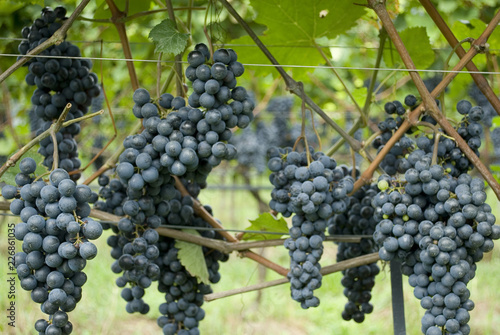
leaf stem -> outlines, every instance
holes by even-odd
[[[185,93],[182,80],[183,76],[182,63],[182,54],[178,54],[174,56],[175,63],[174,64],[174,68],[176,76],[176,94],[181,97],[185,97]],[[171,0],[165,0],[168,12],[169,18],[173,23],[175,29],[178,29],[175,15]]]
[[[318,51],[327,64],[340,82],[344,88],[345,91],[353,103],[355,107],[358,111],[362,119],[364,124],[367,124],[368,122],[364,113],[364,111],[359,105],[352,94],[350,90],[339,74],[330,60],[326,55],[320,46],[318,46],[315,42],[314,44],[315,46]]]

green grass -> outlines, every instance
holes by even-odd
[[[200,326],[202,334],[216,335],[223,334],[239,335],[260,334],[333,334],[337,335],[352,334],[392,334],[392,316],[390,286],[390,274],[387,266],[377,278],[377,283],[373,291],[374,312],[368,316],[363,324],[342,321],[340,314],[347,299],[342,294],[343,288],[340,284],[341,274],[335,274],[324,277],[322,287],[316,292],[321,301],[319,308],[303,310],[290,297],[288,284],[267,289],[259,293],[253,292],[204,303],[206,315]],[[88,335],[93,334],[119,335],[136,334],[162,334],[155,321],[159,314],[156,307],[162,302],[163,296],[151,289],[144,298],[152,306],[149,315],[130,315],[125,312],[125,304],[114,282],[117,277],[110,269],[112,261],[105,240],[110,233],[106,232],[97,242],[99,253],[96,259],[89,261],[86,270],[89,280],[84,286],[83,297],[75,311],[71,312],[70,319],[74,325],[74,334]],[[472,334],[490,335],[499,334],[500,304],[500,251],[498,247],[479,264],[476,277],[469,285],[476,307],[471,313]],[[248,220],[258,216],[257,203],[246,191],[205,190],[200,198],[203,203],[212,205],[215,216],[221,220],[226,228],[243,228],[248,225]],[[233,254],[228,262],[221,264],[222,281],[213,286],[215,293],[252,284],[265,280],[272,280],[281,277],[271,271],[260,272],[256,263]],[[44,316],[37,304],[32,302],[28,292],[21,289],[17,280],[16,303],[16,329],[8,328],[4,311],[1,316],[0,334],[34,334],[33,323]],[[414,298],[407,279],[403,277],[407,334],[412,335],[420,334],[420,319],[423,313],[418,300]],[[1,224],[0,235],[0,286],[0,310],[5,311],[9,302],[5,292],[6,282],[6,224]],[[264,256],[286,267],[288,263],[287,253],[281,246],[264,250]],[[329,244],[322,259],[322,264],[327,265],[335,262],[336,247]],[[213,183],[231,183],[230,177],[220,176],[214,178]],[[498,217],[498,203],[490,193],[490,202]],[[3,217],[4,222],[18,222],[16,217]],[[268,192],[261,192],[265,199]]]

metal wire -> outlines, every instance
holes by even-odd
[[[267,64],[261,64],[245,63],[242,65],[249,67],[270,67],[293,68],[327,69],[350,70],[366,70],[371,71],[375,70],[382,71],[408,72],[441,73],[447,73],[468,74],[472,73],[483,74],[488,74],[495,75],[500,74],[500,72],[490,71],[469,71],[465,72],[463,71],[428,69],[415,69],[411,70],[403,68],[391,68],[359,67],[337,66],[332,66],[320,65],[316,66],[310,65],[284,64],[279,65]],[[93,57],[70,57],[62,56],[40,55],[24,55],[24,56],[33,58],[47,58],[78,59],[103,60],[106,61],[128,61],[150,63],[156,63],[160,60],[140,59],[111,58]],[[15,57],[23,56],[18,54],[8,54],[0,53],[0,56]],[[161,60],[160,63],[170,63],[174,65],[175,61]],[[181,63],[187,64],[187,62],[183,61]]]
[[[264,231],[252,230],[224,228],[200,227],[195,226],[173,225],[159,225],[163,228],[180,229],[190,229],[202,231],[217,231],[236,232],[256,234],[277,235],[281,236],[290,234],[286,232]],[[116,224],[119,222],[113,221],[95,220],[98,222],[106,224]],[[19,216],[9,213],[0,213],[0,216],[8,216],[17,217]],[[369,238],[369,239],[373,238],[372,235],[356,235],[356,237],[365,238]],[[350,237],[350,235],[345,235],[346,237]]]
[[[343,49],[356,49],[377,50],[379,46],[367,46],[359,45],[361,46],[338,45],[294,45],[272,44],[266,44],[266,47],[277,48],[312,48],[316,49],[318,47],[322,48]],[[88,44],[92,43],[117,44],[121,44],[122,42],[118,40],[115,41],[111,40],[106,41],[104,40],[66,40],[67,42],[74,43]],[[222,47],[253,47],[258,48],[257,44],[249,44],[229,43],[221,44],[217,43],[213,46]],[[26,41],[28,39],[16,37],[0,37],[0,40],[22,41]],[[135,42],[129,41],[129,44],[134,45],[151,45],[151,42]],[[441,48],[432,48],[432,50],[437,51],[448,51],[452,49],[449,47],[443,47]],[[488,49],[493,51],[496,50],[500,50],[500,49]]]

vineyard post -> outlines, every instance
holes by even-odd
[[[402,279],[401,260],[395,258],[390,262],[391,282],[392,306],[393,321],[393,325],[394,335],[405,335],[406,333],[404,306],[403,286]]]

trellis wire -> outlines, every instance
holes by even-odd
[[[265,231],[251,230],[239,229],[223,228],[201,227],[192,226],[176,225],[159,225],[163,228],[180,229],[190,229],[202,231],[216,231],[237,232],[255,234],[279,235],[281,236],[290,234],[287,232]],[[115,221],[95,220],[101,223],[108,224],[119,224]],[[371,235],[356,235],[355,237],[363,238],[367,239],[371,239],[374,237]],[[19,216],[9,213],[0,213],[0,216],[8,216],[17,217]],[[353,237],[353,235],[344,235],[347,237]],[[344,236],[342,235],[335,235],[338,236]]]
[[[317,49],[318,47],[322,48],[355,49],[378,50],[379,46],[368,46],[330,45],[299,45],[271,44],[267,44],[266,47],[279,48],[310,48]],[[88,44],[92,43],[117,44],[121,44],[121,42],[117,40],[116,41],[112,40],[104,41],[106,40],[69,40],[68,38],[67,42],[75,43]],[[254,44],[228,43],[225,44],[215,43],[212,45],[219,47],[253,47],[258,48],[258,46]],[[27,39],[18,37],[0,37],[0,40],[23,41],[27,41]],[[151,45],[151,42],[135,42],[129,41],[129,45]],[[437,51],[449,51],[453,49],[449,47],[443,47],[441,48],[431,48],[432,50]],[[496,51],[500,50],[500,49],[491,48],[488,50]]]
[[[450,70],[422,69],[393,68],[357,67],[337,66],[315,65],[317,66],[309,65],[285,64],[278,65],[270,64],[262,64],[244,63],[241,65],[252,67],[270,67],[293,68],[327,69],[350,70],[365,70],[372,71],[376,70],[380,71],[411,72],[446,73],[468,74],[472,73],[483,74],[488,74],[495,75],[500,74],[500,72],[490,71],[476,71],[472,72],[468,71],[466,72],[462,71]],[[66,59],[78,59],[76,60],[85,59],[95,60],[114,61],[138,62],[149,63],[169,63],[174,64],[176,61],[151,59],[117,58],[91,57],[71,57],[63,56],[41,55],[24,55],[24,57],[39,58],[50,58],[55,59],[59,58]],[[0,56],[13,57],[19,57],[23,55],[16,54],[0,53]],[[182,64],[187,64],[189,63],[183,60]]]

